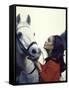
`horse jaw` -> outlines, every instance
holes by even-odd
[[[30,73],[32,70],[33,72],[33,70],[35,67],[34,62],[26,57],[24,61],[24,65],[25,65],[24,69],[26,73]]]

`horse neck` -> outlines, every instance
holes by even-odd
[[[16,61],[18,66],[22,69],[23,69],[25,64],[24,65],[25,59],[25,55],[24,54],[20,54],[17,49],[16,54]]]

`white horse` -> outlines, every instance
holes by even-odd
[[[30,28],[31,20],[30,16],[28,14],[26,21],[22,21],[20,15],[20,13],[16,18],[16,83],[35,83],[39,82],[39,76],[38,71],[33,61],[38,60],[39,56],[40,58],[41,52],[41,51],[39,47],[38,46],[37,41],[36,43],[34,36],[35,38],[35,35]]]

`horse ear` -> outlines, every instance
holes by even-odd
[[[30,15],[28,15],[27,18],[27,22],[30,26],[31,20]]]
[[[16,18],[16,25],[20,23],[20,14],[18,14],[18,16]]]

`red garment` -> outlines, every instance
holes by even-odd
[[[39,70],[40,78],[40,82],[48,82],[59,81],[60,77],[60,64],[53,61],[54,60],[50,60],[46,63],[48,64],[41,65],[42,71],[40,72]]]

